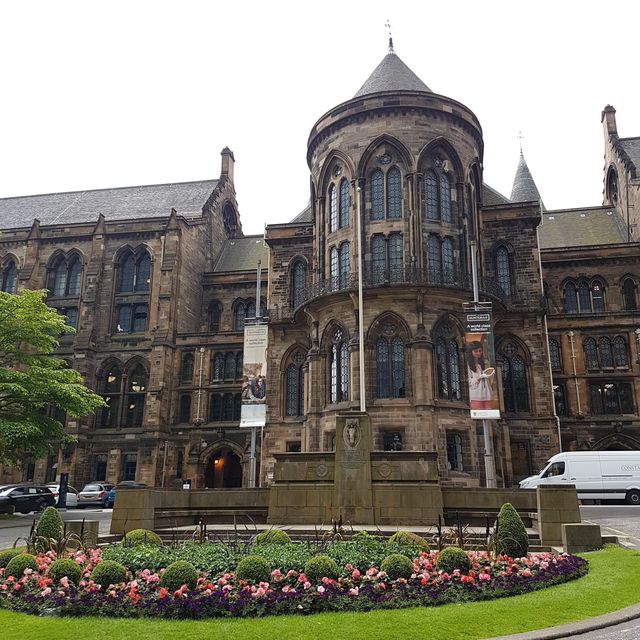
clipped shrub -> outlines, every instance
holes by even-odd
[[[90,575],[91,580],[105,588],[112,584],[118,584],[126,580],[127,570],[123,565],[117,562],[109,560],[104,560],[96,565]]]
[[[389,544],[407,547],[414,547],[419,552],[429,552],[430,548],[426,539],[412,532],[406,531],[398,531],[389,538]]]
[[[291,542],[290,536],[285,531],[277,529],[269,529],[269,530],[261,532],[255,537],[255,545],[274,544],[287,544]]]
[[[337,579],[339,570],[336,562],[330,557],[326,555],[320,554],[315,556],[314,556],[307,561],[304,568],[304,572],[308,580],[313,584],[318,584],[325,577],[332,579]]]
[[[494,542],[496,553],[507,555],[513,558],[526,556],[528,551],[528,536],[523,521],[511,503],[504,503],[501,508],[497,520],[497,531]]]
[[[150,530],[142,529],[135,529],[126,533],[122,540],[122,544],[128,546],[137,546],[143,544],[162,546],[162,541],[159,535]]]
[[[49,565],[47,572],[47,576],[53,580],[53,586],[58,585],[60,579],[66,576],[69,580],[71,582],[78,585],[82,578],[83,571],[81,566],[73,560],[69,558],[62,558],[56,560]]]
[[[0,568],[5,568],[11,559],[18,555],[20,555],[23,551],[20,549],[11,548],[13,549],[8,549],[0,552]]]
[[[164,587],[170,591],[176,591],[186,584],[189,589],[194,589],[196,585],[198,577],[196,569],[191,563],[184,561],[176,561],[169,565],[162,576],[160,582],[160,586]]]
[[[381,564],[381,570],[385,572],[391,580],[396,580],[399,578],[409,579],[413,572],[413,563],[406,555],[395,553],[386,557]]]
[[[457,569],[464,574],[468,573],[471,568],[471,562],[466,552],[462,549],[458,547],[447,547],[439,553],[436,565],[438,569],[450,574]]]
[[[380,539],[378,536],[372,534],[365,530],[360,530],[354,534],[351,538],[351,540],[360,544],[370,545],[377,544]]]
[[[63,522],[59,513],[55,507],[50,506],[45,509],[36,526],[35,533],[37,537],[41,537],[48,540],[52,539],[57,540],[61,538],[63,533]]]
[[[22,578],[25,569],[31,569],[38,572],[39,566],[35,556],[26,553],[22,553],[17,555],[8,562],[5,572],[5,576],[13,576],[17,579]]]
[[[270,582],[271,578],[271,569],[269,564],[263,557],[256,555],[248,555],[240,561],[236,567],[235,574],[237,579],[245,581],[249,583]]]

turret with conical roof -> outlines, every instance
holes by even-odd
[[[513,202],[519,202],[540,201],[540,205],[544,210],[544,203],[526,162],[521,149],[518,166],[513,184],[510,200]]]

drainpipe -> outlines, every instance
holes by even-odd
[[[576,367],[576,357],[574,345],[574,333],[571,329],[568,333],[570,339],[571,353],[573,372],[576,393],[577,405],[577,409],[578,415],[582,415],[580,401],[579,388]]]

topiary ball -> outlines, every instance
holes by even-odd
[[[167,567],[160,581],[160,585],[170,591],[176,591],[186,584],[189,589],[194,589],[197,583],[198,575],[196,568],[191,563],[184,561],[175,561]]]
[[[413,563],[406,555],[395,553],[384,558],[381,564],[381,570],[384,571],[391,580],[396,580],[399,578],[409,579],[413,572]]]
[[[438,569],[450,574],[457,569],[464,574],[468,573],[471,568],[471,562],[466,552],[462,549],[458,547],[447,547],[439,553],[436,565]]]
[[[309,582],[313,584],[318,584],[325,577],[332,579],[337,579],[339,570],[336,562],[331,558],[329,556],[320,554],[312,557],[306,563],[304,567],[304,572]]]
[[[35,534],[39,537],[44,538],[48,541],[52,539],[58,540],[62,537],[63,531],[63,522],[59,513],[55,507],[50,506],[45,509],[36,526]]]
[[[25,569],[31,569],[34,571],[39,571],[39,566],[36,557],[30,554],[25,553],[21,553],[10,560],[6,567],[5,576],[12,576],[18,579],[23,577]]]
[[[60,579],[66,576],[68,580],[77,586],[82,579],[83,571],[81,566],[73,560],[69,558],[62,558],[56,560],[49,565],[47,572],[47,576],[53,580],[53,585],[58,585]]]
[[[127,569],[121,564],[115,561],[109,560],[104,560],[95,566],[90,576],[93,581],[105,588],[109,587],[109,585],[115,585],[125,581],[127,576]]]
[[[8,549],[0,552],[0,568],[5,568],[11,559],[24,552],[20,549],[14,549]]]
[[[270,582],[271,578],[271,569],[269,564],[265,559],[260,556],[254,555],[249,555],[242,559],[236,567],[235,574],[236,578],[251,583]]]
[[[388,543],[392,545],[396,545],[404,547],[412,547],[416,549],[418,553],[421,552],[429,552],[430,548],[426,539],[410,531],[399,531],[390,536]]]
[[[142,529],[135,529],[126,533],[121,543],[125,546],[137,546],[143,544],[162,546],[162,540],[159,535],[150,530]]]
[[[496,523],[497,531],[494,539],[495,549],[497,553],[507,555],[513,558],[526,556],[528,551],[528,537],[524,523],[512,504],[504,503],[501,508]]]
[[[277,529],[272,529],[261,532],[255,537],[255,545],[270,544],[287,544],[291,542],[291,539],[287,532]]]

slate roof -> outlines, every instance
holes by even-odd
[[[519,202],[540,201],[542,208],[545,209],[540,194],[521,151],[518,166],[512,189],[510,200],[513,202]]]
[[[640,137],[634,137],[632,138],[622,138],[618,141],[633,163],[636,167],[640,166]]]
[[[510,200],[494,189],[485,183],[483,183],[482,188],[483,205],[488,206],[504,204],[509,204]]]
[[[246,236],[227,240],[215,265],[214,272],[218,273],[225,272],[256,270],[259,259],[263,270],[268,268],[268,248],[262,235],[258,236]]]
[[[624,224],[619,215],[612,209],[608,207],[594,207],[567,210],[547,211],[543,213],[542,222],[538,229],[541,249],[549,249],[569,247],[579,247],[626,242],[626,232]]]
[[[101,213],[109,221],[170,216],[172,208],[185,217],[197,217],[201,215],[203,206],[218,184],[217,179],[203,181],[83,191],[6,198],[0,199],[0,228],[30,228],[35,217],[42,225],[69,224],[96,221]]]
[[[290,223],[309,223],[313,222],[312,213],[311,203],[308,203],[305,209],[292,219]]]
[[[397,91],[411,91],[432,92],[426,84],[391,50],[383,59],[355,95],[354,98],[366,95],[380,92]]]

